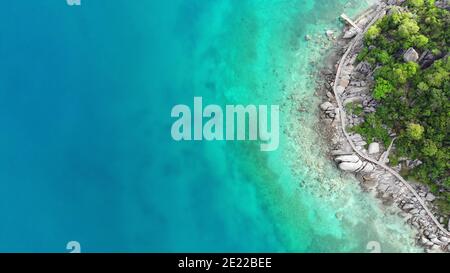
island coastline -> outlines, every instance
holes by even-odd
[[[332,32],[326,32],[329,39],[336,39],[337,49],[332,52],[328,58],[328,64],[320,73],[317,94],[323,98],[320,108],[320,119],[322,135],[327,141],[329,148],[329,155],[342,171],[353,173],[360,183],[362,190],[373,194],[382,201],[385,206],[397,206],[402,212],[398,214],[412,227],[417,231],[416,240],[417,245],[423,247],[426,252],[450,252],[450,231],[445,227],[445,217],[438,215],[433,203],[435,197],[422,185],[408,182],[399,175],[397,170],[392,169],[384,164],[395,139],[394,135],[390,147],[384,147],[378,143],[366,150],[367,143],[360,134],[347,133],[346,123],[354,124],[353,119],[359,119],[356,115],[346,115],[345,105],[355,100],[361,100],[366,111],[376,107],[376,103],[366,91],[370,91],[372,71],[356,62],[356,57],[362,48],[362,38],[370,26],[385,15],[391,7],[399,5],[401,1],[381,1],[362,13],[354,22],[361,29],[360,33],[353,25],[346,26],[340,37],[336,38]],[[348,94],[353,92],[358,93],[357,97]]]

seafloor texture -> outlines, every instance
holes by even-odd
[[[356,180],[337,171],[325,155],[325,148],[317,129],[317,103],[313,75],[331,46],[324,35],[326,29],[341,29],[337,17],[343,12],[353,16],[368,6],[367,2],[338,0],[158,1],[83,1],[81,7],[68,7],[64,1],[7,1],[0,11],[0,59],[2,63],[0,77],[0,197],[0,251],[41,251],[64,252],[67,241],[79,241],[84,252],[152,251],[157,252],[239,251],[266,252],[365,252],[369,241],[379,241],[382,251],[415,251],[413,233],[393,211],[387,210],[376,200],[359,189]],[[171,109],[176,103],[192,104],[194,96],[202,96],[205,104],[280,104],[282,131],[280,147],[276,153],[262,153],[256,143],[239,142],[175,142],[170,138]],[[305,34],[323,36],[323,43],[306,42]]]

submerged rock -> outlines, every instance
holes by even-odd
[[[334,31],[330,30],[327,30],[326,32],[326,36],[330,39],[335,39],[334,35]]]

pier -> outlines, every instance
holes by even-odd
[[[357,31],[359,33],[363,32],[362,31],[362,29],[351,19],[345,14],[344,13],[340,15],[340,18],[346,22],[347,23],[354,27]]]

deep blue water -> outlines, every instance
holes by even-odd
[[[363,226],[342,226],[336,222],[334,207],[324,202],[318,209],[312,196],[295,197],[289,192],[296,187],[287,164],[279,164],[278,155],[261,154],[259,146],[239,143],[174,142],[170,136],[170,110],[176,103],[191,104],[194,96],[203,96],[206,103],[278,103],[286,95],[280,92],[285,72],[294,70],[291,64],[293,51],[306,47],[302,39],[309,27],[335,26],[346,1],[218,1],[82,0],[82,7],[68,7],[64,0],[5,1],[0,12],[0,251],[66,252],[66,242],[79,241],[84,252],[158,251],[220,251],[362,251],[371,234]],[[346,239],[344,235],[357,229],[362,230],[361,235]],[[305,179],[313,181],[308,175],[317,170],[305,168]],[[309,88],[306,96],[313,97],[313,88]],[[296,65],[306,66],[306,58]],[[313,224],[319,221],[326,224],[319,227]]]

